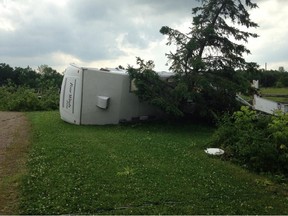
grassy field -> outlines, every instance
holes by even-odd
[[[22,188],[20,214],[288,214],[288,204],[287,189],[282,185],[278,185],[263,177],[248,172],[239,167],[205,154],[204,150],[214,129],[202,125],[152,123],[109,126],[78,126],[68,124],[60,120],[58,112],[34,112],[29,114],[33,130],[33,136],[30,154],[28,162],[28,173],[24,178]]]
[[[261,88],[261,93],[262,93],[264,98],[278,102],[283,103],[288,103],[288,88]]]
[[[288,95],[288,88],[261,88],[261,92],[264,94],[277,94]]]

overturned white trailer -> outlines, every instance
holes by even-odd
[[[116,124],[120,122],[130,121],[134,119],[145,119],[151,117],[158,117],[164,114],[159,109],[146,103],[141,103],[138,98],[133,92],[134,87],[127,72],[128,71],[117,69],[100,69],[79,67],[75,65],[70,65],[65,71],[60,94],[60,117],[65,121],[74,124],[93,125]],[[164,79],[168,79],[172,73],[164,72],[157,73]]]

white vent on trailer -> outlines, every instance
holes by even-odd
[[[98,96],[97,99],[97,107],[104,109],[107,109],[109,104],[109,99],[111,98],[104,96]]]

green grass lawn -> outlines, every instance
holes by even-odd
[[[264,98],[278,102],[283,103],[288,103],[288,88],[261,88],[261,93],[262,93]],[[269,96],[265,96],[265,94],[267,95]],[[276,96],[273,96],[274,95]]]
[[[288,198],[283,186],[274,183],[265,178],[248,172],[241,168],[217,158],[206,155],[204,151],[213,131],[211,128],[195,124],[175,124],[153,123],[106,126],[81,126],[71,125],[61,121],[58,112],[34,112],[28,114],[32,124],[33,136],[28,164],[28,174],[24,177],[22,189],[20,210],[22,214],[288,214]]]
[[[288,88],[261,88],[261,92],[264,94],[277,94],[288,95]]]

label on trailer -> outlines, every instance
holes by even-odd
[[[79,78],[73,77],[66,77],[64,83],[64,88],[62,104],[62,108],[66,111],[72,114],[74,114],[75,108],[75,91],[78,79]]]

